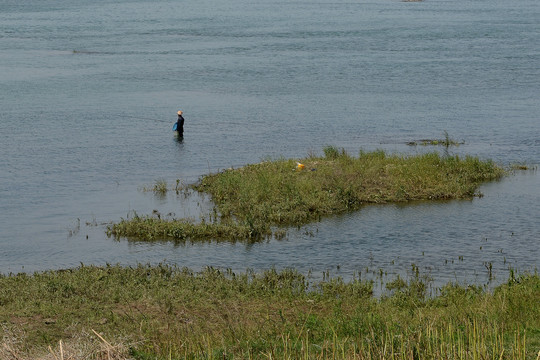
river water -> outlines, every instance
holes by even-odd
[[[535,0],[426,0],[418,3],[387,0],[332,1],[210,0],[155,1],[135,0],[2,0],[0,10],[0,273],[28,272],[90,264],[172,263],[197,270],[209,266],[242,270],[292,267],[319,278],[323,272],[345,277],[384,273],[411,275],[416,267],[439,282],[454,281],[481,284],[506,281],[509,268],[533,272],[540,264],[540,175],[535,169],[540,160],[540,3]],[[501,181],[487,184],[480,189],[484,197],[463,201],[374,206],[289,231],[287,238],[256,243],[152,244],[106,238],[104,225],[132,214],[173,213],[178,217],[197,217],[206,210],[202,204],[170,193],[163,198],[140,190],[158,180],[193,182],[206,173],[277,157],[300,158],[330,145],[345,148],[350,154],[377,149],[408,154],[442,149],[406,145],[413,140],[443,137],[444,132],[464,143],[449,152],[489,158],[505,166],[514,163],[529,165],[533,170],[517,172]],[[184,141],[175,139],[171,130],[178,109],[183,109],[186,120]]]

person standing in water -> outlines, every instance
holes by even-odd
[[[182,111],[178,111],[177,114],[178,114],[178,118],[176,124],[176,130],[178,133],[179,137],[183,137],[184,127],[183,129],[184,123],[184,119],[182,115],[183,113]]]

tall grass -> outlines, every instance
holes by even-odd
[[[536,359],[540,348],[540,277],[536,274],[521,274],[489,293],[481,288],[447,284],[435,298],[427,298],[414,279],[393,289],[380,299],[372,297],[370,283],[357,280],[346,282],[336,278],[314,283],[293,270],[236,273],[209,268],[197,273],[184,269],[164,265],[139,267],[108,266],[104,267],[84,266],[71,270],[4,276],[0,276],[0,333],[3,339],[0,345],[0,359],[37,359],[52,352],[58,355],[62,343],[75,350],[78,345],[90,351],[84,358],[107,359],[102,348],[88,347],[88,342],[114,344],[106,350],[116,349],[116,358],[145,359],[439,359]]]

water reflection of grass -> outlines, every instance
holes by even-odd
[[[383,151],[361,152],[356,158],[335,147],[326,147],[324,157],[310,156],[301,160],[285,159],[264,162],[205,176],[194,186],[198,191],[210,194],[215,207],[211,220],[198,224],[186,224],[184,220],[159,219],[149,216],[139,216],[122,221],[109,227],[109,233],[116,236],[137,237],[141,239],[202,239],[206,238],[257,239],[272,234],[272,227],[299,226],[320,219],[325,216],[357,210],[363,205],[371,203],[404,202],[418,200],[456,199],[473,197],[480,183],[499,178],[504,174],[504,170],[490,161],[483,161],[475,157],[441,156],[437,153],[432,153],[412,156],[390,155]]]
[[[346,282],[338,278],[330,278],[313,284],[304,276],[292,270],[236,273],[209,268],[199,273],[164,265],[140,267],[107,266],[103,267],[83,266],[77,269],[5,276],[0,276],[0,316],[2,340],[0,359],[42,359],[48,353],[58,359],[301,359],[537,359],[540,342],[540,277],[536,274],[513,275],[508,281],[489,292],[478,286],[462,286],[450,283],[442,287],[437,297],[426,297],[426,284],[419,275],[407,281],[399,279],[388,283],[386,295],[376,299],[372,295],[372,283],[356,279]]]

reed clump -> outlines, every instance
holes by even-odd
[[[154,194],[163,196],[164,194],[165,196],[168,191],[168,185],[166,180],[164,179],[156,179],[153,185],[145,186],[141,188],[141,191],[146,192],[153,192]]]
[[[450,137],[447,131],[444,131],[444,138],[440,139],[424,139],[415,141],[411,141],[407,143],[407,145],[416,146],[416,145],[429,146],[443,146],[447,148],[451,146],[458,146],[464,143],[465,142],[460,142]],[[417,0],[404,0],[407,1],[419,1]]]
[[[0,276],[0,332],[2,339],[0,358],[13,359],[45,359],[47,354],[57,354],[69,347],[78,359],[328,359],[537,359],[540,348],[540,278],[537,273],[516,275],[490,293],[481,287],[449,283],[433,298],[426,297],[418,278],[407,281],[396,281],[382,298],[372,297],[372,283],[355,279],[346,282],[337,277],[313,283],[303,275],[293,270],[236,273],[211,267],[199,272],[163,265],[140,265],[135,267],[107,266],[82,266],[75,269],[38,273]],[[77,351],[77,343],[85,350]]]
[[[202,193],[210,194],[215,207],[213,220],[196,224],[183,220],[163,219],[150,216],[125,219],[108,227],[108,235],[137,238],[144,240],[166,239],[185,240],[221,239],[234,240],[240,239],[253,241],[272,234],[272,228],[302,225],[328,216],[358,209],[365,204],[427,200],[463,199],[473,197],[480,183],[502,177],[506,171],[490,161],[483,161],[476,157],[442,156],[436,153],[409,156],[388,154],[383,151],[365,152],[361,151],[357,157],[350,156],[345,150],[327,146],[322,157],[312,156],[299,160],[281,159],[259,163],[204,176],[192,187]],[[157,184],[155,188],[162,189],[167,186]]]
[[[177,219],[173,220],[152,216],[142,216],[136,215],[128,219],[124,219],[108,228],[107,235],[121,236],[120,235],[137,240],[142,240],[150,241],[166,239],[172,239],[183,242],[187,240],[192,241],[226,240],[233,241],[237,239],[248,240],[257,240],[264,235],[269,235],[271,231],[269,226],[261,226],[255,227],[248,224],[240,224],[229,221],[211,222],[204,221],[196,223],[188,219]]]

